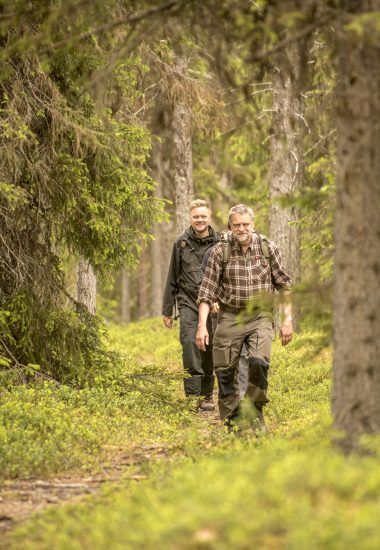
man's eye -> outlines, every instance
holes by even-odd
[[[245,228],[251,227],[249,226],[252,224],[248,223],[242,223],[240,224],[233,224],[233,228],[236,229],[240,228],[241,226]]]

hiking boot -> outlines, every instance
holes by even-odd
[[[259,432],[263,434],[266,434],[268,430],[267,429],[262,409],[260,409],[257,407],[255,407],[256,411],[256,416],[254,420],[253,419],[253,424],[252,429],[253,427],[254,431]]]
[[[227,430],[227,432],[237,436],[237,435],[241,435],[242,431],[240,427],[233,421],[232,421],[229,419],[225,419],[224,424]]]
[[[215,410],[215,406],[213,402],[212,398],[200,399],[199,402],[198,408],[202,411],[213,411]]]

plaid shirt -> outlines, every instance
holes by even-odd
[[[284,269],[278,248],[273,242],[268,240],[270,264],[262,254],[258,233],[253,233],[252,239],[245,254],[236,240],[232,238],[231,247],[231,254],[227,264],[223,268],[223,245],[220,241],[211,251],[198,297],[198,304],[203,301],[211,304],[218,301],[221,305],[238,311],[244,309],[251,297],[263,292],[271,294],[276,290],[285,290],[291,288],[291,279]]]

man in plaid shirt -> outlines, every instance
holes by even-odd
[[[213,360],[219,387],[219,409],[221,418],[229,425],[240,415],[239,397],[234,380],[242,346],[245,341],[249,355],[249,381],[246,395],[252,404],[257,427],[262,431],[266,431],[262,409],[267,402],[267,377],[270,360],[272,342],[274,338],[273,321],[273,305],[274,291],[278,290],[284,298],[284,317],[280,330],[280,335],[283,345],[287,345],[292,339],[292,329],[291,306],[288,295],[291,287],[291,279],[284,269],[277,246],[272,241],[266,240],[269,257],[263,256],[262,237],[254,231],[254,215],[252,209],[244,205],[236,205],[229,211],[229,227],[232,233],[228,262],[223,261],[224,245],[220,241],[211,251],[198,297],[199,319],[196,343],[199,349],[204,350],[210,341],[206,325],[207,317],[212,305],[217,301],[220,308],[217,327],[213,342]]]

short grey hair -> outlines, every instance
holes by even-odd
[[[243,204],[239,204],[233,207],[229,210],[228,221],[229,226],[233,215],[238,214],[240,215],[249,214],[250,217],[253,223],[253,221],[255,216],[253,210],[249,207]]]

